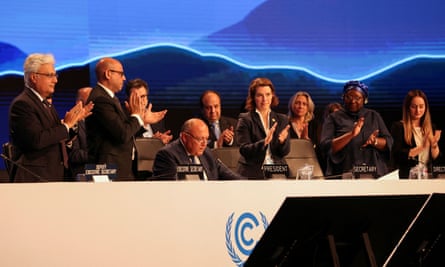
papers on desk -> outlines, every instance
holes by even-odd
[[[380,180],[399,180],[398,169],[395,170],[377,179]]]

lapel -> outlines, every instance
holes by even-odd
[[[202,165],[205,172],[207,176],[207,178],[209,178],[209,174],[210,176],[208,161],[207,163],[205,156],[204,158],[205,152],[200,156],[197,157],[199,158],[201,165]]]
[[[118,113],[120,117],[125,120],[127,117],[127,115],[125,114],[119,99],[116,94],[114,94],[114,98],[110,96],[107,92],[102,86],[98,85],[97,86],[99,89],[100,87],[100,94],[110,100],[110,101],[114,107],[114,110],[115,108],[117,115]]]
[[[277,115],[275,112],[271,111],[270,114],[270,118],[268,119],[270,119],[269,123],[269,127],[272,127],[275,122],[277,122],[278,123],[277,126],[279,126],[278,116]]]
[[[263,138],[266,137],[266,132],[264,130],[263,125],[261,121],[260,115],[254,111],[251,112],[252,116],[252,122],[257,126],[252,128],[255,129],[259,129],[259,130],[261,133]]]
[[[42,125],[46,126],[47,127],[56,123],[56,124],[60,122],[58,115],[53,106],[52,104],[51,107],[45,107],[44,103],[33,93],[30,89],[26,88],[25,91],[30,100],[32,101],[39,111],[41,118]],[[47,123],[50,122],[49,124]]]
[[[125,117],[125,113],[124,112],[121,104],[119,98],[115,95],[113,99],[112,97],[112,100],[118,113],[119,113],[121,117]]]
[[[229,128],[230,124],[229,126],[228,123],[223,117],[220,117],[219,124],[221,132],[222,133],[225,129]]]

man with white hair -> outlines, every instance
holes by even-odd
[[[39,182],[64,181],[64,173],[68,166],[68,157],[66,151],[65,143],[69,138],[69,132],[77,122],[91,114],[92,104],[85,106],[81,103],[76,104],[71,110],[66,113],[64,119],[60,119],[53,105],[46,100],[54,94],[55,85],[58,81],[54,65],[55,61],[52,54],[31,54],[26,59],[24,65],[24,75],[25,89],[12,101],[9,112],[9,126],[11,142],[16,149],[17,154],[16,174],[12,177],[15,182]]]

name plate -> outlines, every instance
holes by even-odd
[[[85,164],[85,177],[87,181],[91,181],[92,180],[96,182],[107,182],[116,178],[117,176],[117,168],[116,164]]]
[[[445,178],[445,165],[433,165],[432,168],[432,177],[435,178]]]
[[[177,173],[178,179],[183,180],[203,180],[203,172],[204,170],[202,165],[198,164],[191,164],[189,165],[178,165],[176,169]]]
[[[356,178],[376,178],[377,176],[377,167],[374,165],[361,164],[359,165],[354,165],[352,171],[353,177]]]
[[[287,164],[267,164],[263,165],[262,169],[266,178],[273,178],[273,176],[280,175],[282,175],[286,177],[289,177],[289,168]]]

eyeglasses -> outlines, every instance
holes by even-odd
[[[361,101],[362,99],[363,101],[363,97],[359,96],[347,95],[345,95],[345,99],[348,101],[352,101],[353,100],[357,102]]]
[[[114,69],[109,69],[109,71],[120,74],[120,75],[122,78],[125,74],[123,71],[113,70]]]
[[[199,143],[206,144],[207,144],[207,143],[209,139],[209,137],[203,137],[199,138],[194,136],[190,133],[188,132],[183,132],[187,135],[193,138],[193,140],[194,140]]]
[[[58,74],[56,73],[46,73],[34,72],[35,74],[45,76],[48,78],[58,78]]]

